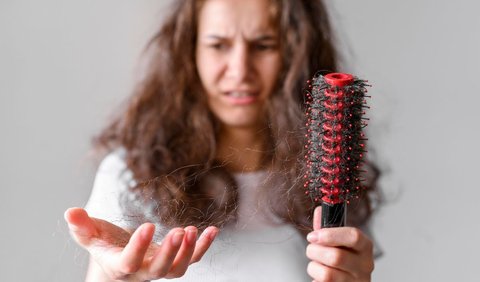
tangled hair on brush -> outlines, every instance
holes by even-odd
[[[237,186],[232,176],[216,159],[219,124],[208,108],[195,63],[195,52],[198,14],[205,0],[175,0],[169,14],[159,30],[150,41],[146,50],[150,64],[147,73],[123,109],[101,133],[95,140],[95,147],[111,151],[122,147],[126,152],[125,161],[136,183],[131,191],[144,196],[144,201],[154,203],[156,217],[165,227],[196,225],[201,229],[211,225],[221,226],[235,218],[237,202]],[[337,71],[337,53],[333,44],[333,37],[326,8],[321,0],[271,0],[271,20],[277,27],[283,61],[281,70],[274,92],[268,102],[268,127],[264,129],[270,141],[265,153],[265,167],[275,175],[281,175],[283,185],[270,187],[276,191],[268,193],[274,213],[287,222],[306,228],[311,225],[310,215],[313,207],[304,194],[301,163],[304,153],[304,84],[319,70]],[[362,197],[359,211],[351,214],[356,225],[365,222],[371,214],[369,197]],[[371,166],[372,180],[370,187],[374,188],[378,171],[375,166]]]

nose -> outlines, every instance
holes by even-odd
[[[251,62],[248,46],[245,44],[237,44],[232,50],[229,57],[228,64],[227,75],[229,78],[238,82],[242,82],[246,80],[252,71]]]

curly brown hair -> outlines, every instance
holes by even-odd
[[[235,218],[237,204],[237,187],[231,173],[224,168],[216,158],[219,124],[208,108],[195,63],[195,51],[198,14],[205,0],[176,0],[161,28],[148,44],[149,64],[148,71],[124,109],[96,139],[96,146],[110,150],[121,147],[126,151],[125,161],[137,184],[131,190],[142,195],[145,202],[154,202],[156,218],[166,227],[195,225],[202,229],[209,225],[221,226]],[[311,227],[309,220],[313,206],[304,194],[303,181],[299,178],[302,174],[302,161],[304,152],[304,83],[319,70],[337,71],[337,53],[333,43],[333,36],[326,8],[321,0],[270,0],[272,17],[278,29],[281,52],[283,59],[281,72],[274,92],[268,102],[268,124],[265,130],[271,146],[265,150],[265,165],[277,181],[280,177],[283,185],[270,185],[268,205],[279,217],[304,231]],[[362,197],[353,216],[355,226],[365,222],[371,214],[369,197]],[[371,165],[374,176],[369,186],[372,190],[379,172]]]

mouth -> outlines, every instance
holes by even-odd
[[[236,105],[245,105],[249,104],[254,103],[258,100],[259,97],[258,92],[250,91],[230,91],[222,93],[229,103]]]

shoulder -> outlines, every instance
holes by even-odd
[[[97,173],[119,173],[127,169],[127,166],[125,161],[126,151],[123,149],[117,149],[117,150],[110,152],[100,163],[98,168]]]
[[[129,195],[129,188],[133,186],[134,182],[131,171],[128,168],[125,161],[125,151],[120,149],[112,152],[103,159],[98,168],[89,200],[88,201],[85,208],[91,216],[105,219],[111,221],[117,220],[123,215],[123,210],[120,204],[122,199],[125,195]]]
[[[90,197],[85,208],[91,216],[103,219],[122,227],[130,230],[134,230],[143,223],[148,221],[154,223],[156,227],[155,239],[163,238],[167,231],[160,223],[155,213],[157,203],[153,201],[146,201],[141,194],[132,189],[137,185],[132,172],[128,167],[126,161],[126,149],[117,149],[106,156],[101,162],[98,168]]]
[[[108,154],[101,162],[98,168],[95,179],[95,186],[97,186],[97,182],[102,182],[106,181],[110,184],[114,184],[118,188],[125,188],[123,190],[128,187],[131,187],[135,185],[132,172],[128,168],[125,160],[126,152],[124,149],[118,149]]]

